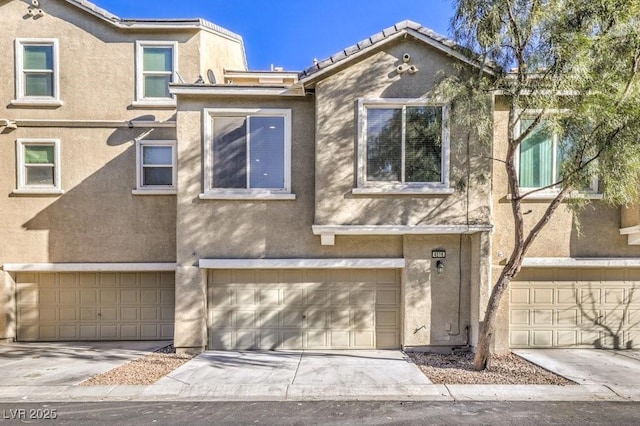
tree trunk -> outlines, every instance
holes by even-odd
[[[483,327],[480,334],[473,365],[474,370],[478,371],[486,369],[490,365],[491,347],[495,333],[497,315],[502,297],[508,287],[515,272],[521,263],[521,255],[518,260],[512,258],[503,270],[497,282],[492,291],[484,318]]]

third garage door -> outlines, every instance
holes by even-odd
[[[215,270],[209,272],[208,321],[210,349],[382,349],[400,348],[400,270],[317,270]]]
[[[603,347],[609,348],[614,347],[624,348],[637,346],[640,339],[640,269],[604,269],[524,268],[511,285],[509,306],[510,344],[511,348],[542,348],[561,347],[565,348],[580,347],[586,348]]]

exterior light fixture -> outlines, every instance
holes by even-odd
[[[444,270],[444,263],[442,260],[438,260],[436,263],[436,270],[438,275],[439,275],[443,274]]]

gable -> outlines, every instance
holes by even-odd
[[[481,69],[488,73],[495,72],[491,67],[484,64],[474,55],[468,52],[451,40],[415,22],[407,20],[396,24],[360,42],[348,47],[326,59],[316,62],[310,67],[300,73],[300,80],[306,85],[311,85],[331,74],[352,64],[362,58],[370,55],[377,50],[384,49],[387,45],[396,43],[400,41],[410,39],[418,42],[456,60]]]

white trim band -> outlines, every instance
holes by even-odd
[[[288,87],[231,86],[209,85],[184,85],[170,84],[169,88],[172,95],[199,95],[244,96],[305,96],[304,89],[299,85],[295,85]]]
[[[315,235],[320,235],[322,245],[334,245],[335,235],[427,235],[450,234],[471,234],[481,232],[492,232],[493,225],[388,225],[312,225],[312,230]]]
[[[523,260],[522,267],[537,268],[640,268],[640,258],[560,258],[556,257],[542,258],[526,258]]]
[[[199,259],[199,267],[203,269],[359,269],[363,268],[380,269],[400,269],[405,267],[405,259],[401,258],[328,258],[324,259]]]
[[[176,270],[176,263],[8,263],[3,265],[3,270],[9,272],[172,272]]]

